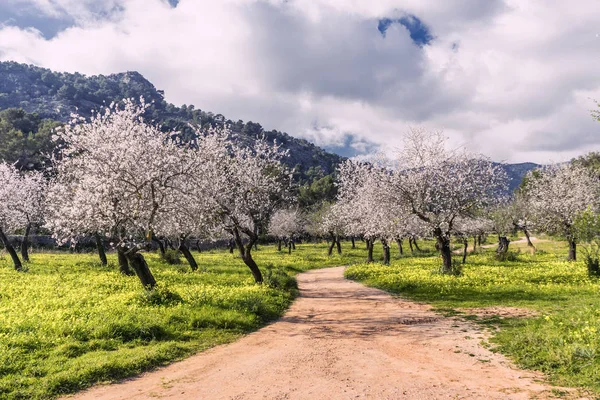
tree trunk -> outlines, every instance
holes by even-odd
[[[328,256],[331,256],[336,242],[335,235],[334,236],[333,232],[330,232],[332,242],[328,249]]]
[[[282,240],[279,239],[277,242],[277,247],[279,252],[281,252],[282,248]]]
[[[367,242],[368,250],[368,254],[367,263],[371,263],[375,260],[373,258],[374,240],[370,239],[367,239],[366,242]]]
[[[29,262],[29,256],[28,252],[29,244],[29,238],[31,229],[31,225],[29,222],[26,227],[25,231],[21,245],[21,254],[23,261],[28,262]]]
[[[234,239],[230,239],[228,243],[229,250],[230,254],[233,254],[234,252],[235,247],[235,243]]]
[[[384,257],[383,262],[385,265],[389,265],[390,263],[390,249],[388,243],[386,239],[381,239],[381,241],[383,248],[383,253]]]
[[[397,237],[396,242],[398,247],[399,253],[399,255],[403,255],[403,243],[402,239],[398,238]]]
[[[251,253],[253,247],[258,239],[258,236],[256,235],[249,236],[249,240],[245,247],[239,232],[237,228],[233,229],[235,243],[238,248],[240,255],[244,262],[249,268],[255,280],[255,282],[261,284],[263,280],[262,274],[256,263],[253,259]]]
[[[439,250],[441,254],[443,263],[442,268],[442,273],[452,273],[452,254],[450,246],[450,241],[448,237],[442,233],[441,229],[437,228],[435,232],[434,231]]]
[[[251,253],[252,248],[254,244],[247,244],[246,249],[245,255],[243,258],[244,262],[249,268],[254,278],[256,283],[262,284],[263,280],[262,273],[253,259]]]
[[[473,251],[476,251],[477,249],[477,236],[474,236],[473,239],[474,240],[473,245]]]
[[[481,247],[481,235],[478,235],[477,238],[477,243],[478,247]]]
[[[412,243],[412,239],[413,238],[409,237],[409,244],[411,253],[415,252],[414,251],[413,245]]]
[[[174,251],[176,250],[174,246],[173,245],[172,241],[169,239],[165,239],[165,243],[168,248]]]
[[[339,235],[337,236],[336,237],[336,242],[337,252],[338,254],[342,254],[342,251],[340,239]]]
[[[527,241],[527,245],[535,250],[535,247],[531,240],[529,232],[527,228],[523,228],[523,231],[525,235]]]
[[[413,244],[415,248],[415,250],[420,252],[421,250],[418,245],[417,242],[416,238],[413,238]]]
[[[468,249],[468,238],[465,238],[464,241],[464,246],[463,253],[462,264],[465,264],[466,262],[467,255]]]
[[[158,239],[154,233],[152,233],[152,235],[151,240],[156,243],[158,245],[161,256],[164,256],[165,254],[165,248],[161,240]]]
[[[575,240],[571,240],[573,239],[569,240],[569,253],[568,260],[571,261],[576,261],[576,244]]]
[[[15,250],[4,233],[2,229],[0,229],[0,240],[11,257],[15,270],[20,271],[22,271],[22,264]]]
[[[133,269],[144,287],[149,290],[153,289],[156,285],[156,281],[151,272],[145,259],[142,254],[136,252],[134,253],[125,253],[129,264]]]
[[[129,266],[129,263],[123,249],[118,248],[117,250],[119,269],[122,274],[127,276],[131,276],[135,274],[131,269]]]
[[[508,252],[510,241],[506,236],[499,236],[499,241],[498,246],[496,252],[499,254],[505,254]]]
[[[183,254],[190,266],[192,271],[196,271],[198,269],[198,265],[190,250],[186,245],[184,240],[182,238],[179,245],[178,250]]]
[[[292,251],[292,242],[290,239],[288,242],[288,254],[291,255]]]
[[[292,250],[296,250],[296,241],[294,239],[290,239],[291,244],[292,248]]]
[[[356,248],[355,243],[355,239],[352,235],[351,240],[351,248],[354,249]]]
[[[105,266],[108,264],[104,245],[101,236],[97,233],[93,236],[95,237],[96,245],[99,257],[102,265]]]

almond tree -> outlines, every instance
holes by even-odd
[[[29,255],[28,251],[29,245],[29,238],[31,230],[42,225],[43,221],[45,206],[45,195],[47,187],[47,181],[40,172],[34,171],[29,172],[17,173],[13,182],[16,200],[12,205],[14,215],[18,215],[22,225],[17,229],[23,229],[23,238],[21,244],[21,254],[23,261],[29,262]]]
[[[394,233],[394,237],[396,241],[400,255],[403,255],[403,240],[408,238],[411,252],[414,252],[413,246],[417,247],[416,244],[416,239],[427,237],[429,234],[427,227],[422,220],[413,214],[406,213],[406,211],[403,207],[399,207],[400,211],[398,212],[400,216],[396,218]]]
[[[292,201],[292,173],[280,160],[288,154],[281,151],[277,144],[270,144],[263,138],[256,140],[251,148],[243,147],[227,140],[228,131],[210,133],[207,140],[214,144],[211,151],[204,158],[204,163],[201,168],[202,176],[197,175],[197,190],[206,194],[217,221],[217,227],[233,236],[235,244],[244,262],[249,268],[256,282],[261,284],[263,280],[262,274],[251,254],[252,249],[258,240],[260,233],[266,231],[271,217],[275,210]]]
[[[45,203],[46,181],[40,172],[19,172],[11,165],[4,163],[0,163],[0,180],[2,204],[0,213],[4,214],[4,224],[0,223],[0,227],[4,232],[0,233],[0,237],[5,236],[7,232],[14,232],[18,230],[23,230],[23,239],[21,243],[21,256],[24,261],[29,261],[29,235],[32,228],[42,225]],[[15,263],[15,268],[20,269],[12,253],[13,247],[4,245]]]
[[[534,225],[531,219],[529,211],[528,199],[526,197],[520,190],[518,190],[512,202],[510,203],[511,213],[513,217],[513,223],[516,229],[521,230],[525,235],[528,246],[532,248],[535,252],[535,247],[531,240],[530,231]]]
[[[470,237],[474,237],[474,244],[473,251],[476,251],[477,241],[477,237],[493,230],[493,225],[492,221],[486,218],[479,217],[467,218],[458,217],[454,223],[454,236],[461,241],[463,245],[463,252],[462,263],[465,264],[468,252],[468,241]]]
[[[191,161],[197,167],[192,177],[183,176],[178,180],[178,184],[173,186],[172,190],[166,193],[167,197],[163,207],[161,207],[154,226],[154,234],[168,239],[170,243],[174,243],[177,250],[183,254],[192,271],[198,270],[198,265],[188,245],[189,238],[220,238],[215,229],[215,215],[210,209],[210,203],[203,192],[197,189],[194,183],[197,178],[197,174],[202,175],[198,168],[202,168],[199,161]],[[196,150],[189,149],[185,157],[202,157],[204,148]]]
[[[325,202],[309,216],[309,223],[307,227],[310,234],[323,238],[331,238],[331,243],[328,249],[328,255],[332,255],[334,247],[337,245],[338,254],[342,253],[340,239],[346,232],[345,231],[346,227],[342,217],[343,212],[341,203],[334,203],[334,204]],[[353,235],[356,233],[350,232],[347,233]]]
[[[390,183],[392,176],[391,172],[378,163],[371,164],[347,160],[338,167],[338,201],[337,205],[342,211],[342,220],[347,231],[355,235],[362,236],[367,241],[368,257],[368,262],[373,262],[373,248],[375,240],[380,240],[383,246],[384,264],[390,264],[390,251],[389,242],[396,237],[397,225],[403,220],[403,215],[400,209],[389,194]]]
[[[498,245],[496,251],[497,254],[502,255],[506,254],[508,251],[510,243],[508,236],[516,230],[517,226],[515,225],[518,217],[514,213],[514,209],[509,205],[504,204],[494,208],[489,211],[489,216],[493,227],[492,232],[496,234],[498,238]]]
[[[532,217],[538,228],[552,234],[559,234],[564,236],[569,244],[569,260],[576,261],[576,245],[578,240],[576,228],[574,224],[577,215],[586,211],[589,207],[596,209],[598,205],[598,181],[587,168],[569,164],[562,164],[545,167],[533,173],[529,172],[527,186],[525,190],[525,194],[529,202]]]
[[[134,270],[144,287],[153,288],[156,282],[143,256],[139,252],[152,236],[166,205],[170,198],[169,194],[182,178],[190,175],[196,166],[183,162],[185,149],[171,138],[177,135],[161,132],[159,128],[144,122],[143,113],[147,107],[142,100],[140,106],[128,99],[120,105],[113,104],[87,121],[78,115],[53,138],[62,145],[60,160],[56,161],[57,178],[52,195],[53,204],[47,225],[61,241],[83,233],[100,233],[115,239],[115,246]]]
[[[295,248],[294,240],[294,236],[300,233],[303,229],[302,218],[297,208],[290,208],[286,209],[282,209],[275,211],[269,224],[269,233],[277,238],[278,242],[278,251],[281,251],[282,240],[286,242],[288,249],[288,253],[291,254],[292,248]]]
[[[24,215],[17,209],[16,205],[20,201],[19,190],[20,177],[18,171],[11,165],[4,163],[0,163],[0,240],[4,247],[11,257],[15,270],[19,271],[22,270],[22,264],[17,253],[7,237],[8,233],[23,226],[24,224]]]
[[[393,190],[398,195],[399,201],[407,207],[407,211],[415,215],[425,223],[435,239],[443,261],[442,271],[449,274],[452,270],[452,255],[450,245],[450,239],[456,218],[473,216],[477,210],[495,203],[506,186],[507,177],[503,170],[482,156],[472,155],[463,149],[447,150],[447,139],[439,132],[429,132],[422,129],[412,129],[406,135],[403,149],[399,154]]]
[[[79,181],[69,181],[66,174],[60,174],[51,181],[46,198],[47,202],[47,208],[44,226],[50,230],[59,245],[69,242],[74,246],[82,238],[91,236],[95,237],[98,254],[102,265],[108,265],[104,246],[104,241],[109,238],[112,224],[116,224],[116,215],[105,214],[105,208],[101,207],[103,201],[108,201],[101,196],[96,196],[84,190],[84,183]],[[119,249],[118,254],[119,264],[121,272],[127,275],[133,274],[129,267],[125,253]]]

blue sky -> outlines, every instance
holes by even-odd
[[[383,18],[378,21],[378,29],[384,38],[388,29],[394,24],[399,24],[408,30],[410,38],[416,45],[421,47],[429,44],[434,38],[430,32],[430,28],[417,17],[413,15],[405,15],[400,18],[395,19],[387,18]]]
[[[51,17],[39,12],[33,7],[29,7],[21,9],[15,5],[8,3],[0,3],[0,10],[1,22],[6,25],[15,26],[22,28],[34,28],[40,31],[44,38],[52,38],[59,32],[73,26],[73,20],[65,16],[62,18]]]
[[[222,113],[230,118],[258,121],[266,128],[282,130],[347,155],[385,152],[391,155],[401,143],[403,133],[412,125],[445,132],[456,145],[463,145],[501,161],[562,161],[591,150],[600,150],[600,123],[591,119],[589,111],[600,97],[600,26],[600,3],[594,0],[581,0],[576,7],[560,0],[449,0],[442,2],[430,0],[162,0],[3,0],[0,4],[0,59],[31,63],[61,71],[101,74],[137,70],[166,92],[166,99],[176,104],[194,104],[197,108]]]

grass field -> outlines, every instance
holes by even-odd
[[[277,252],[274,246],[260,248],[255,257],[269,284],[255,285],[248,269],[239,258],[224,251],[218,251],[195,254],[201,272],[192,273],[186,264],[174,266],[165,264],[154,254],[145,255],[158,283],[158,289],[148,296],[136,278],[119,275],[114,254],[109,255],[109,267],[101,267],[95,254],[34,253],[25,273],[14,272],[7,256],[0,257],[0,398],[17,399],[50,398],[82,389],[96,382],[114,380],[132,375],[218,344],[230,342],[280,316],[292,301],[296,293],[294,280],[290,276],[307,269],[341,265],[361,259],[364,250],[326,257],[326,245],[300,245],[292,255]],[[269,273],[266,265],[274,265]]]
[[[497,262],[491,249],[469,256],[461,277],[448,276],[437,273],[441,258],[432,250],[432,243],[420,241],[421,254],[399,257],[394,247],[392,265],[363,264],[367,253],[360,241],[355,251],[345,242],[343,256],[326,257],[326,245],[298,245],[298,250],[291,255],[277,252],[274,246],[264,246],[254,254],[265,275],[267,285],[255,285],[248,270],[239,258],[221,250],[196,254],[200,269],[192,274],[186,264],[168,266],[154,254],[146,255],[159,287],[152,295],[144,291],[136,277],[124,277],[117,272],[116,257],[111,253],[108,267],[101,267],[94,254],[34,253],[25,273],[12,270],[8,257],[0,258],[0,398],[16,399],[49,398],[79,390],[97,382],[118,380],[186,356],[218,344],[230,342],[280,316],[297,294],[292,275],[314,268],[352,264],[346,271],[347,277],[413,299],[433,304],[442,312],[453,314],[472,307],[509,306],[528,308],[538,313],[535,317],[524,319],[478,319],[496,332],[491,340],[495,349],[509,355],[521,366],[546,372],[555,384],[589,388],[600,395],[600,281],[588,277],[583,263],[567,263],[565,243],[553,241],[538,243],[538,253],[531,255],[525,245],[510,245],[517,252],[511,261]],[[381,257],[381,246],[376,246],[375,257]]]
[[[513,261],[495,261],[493,248],[469,257],[461,275],[457,277],[439,274],[438,269],[441,259],[433,253],[425,252],[421,257],[406,257],[394,259],[391,266],[359,264],[346,269],[346,277],[412,299],[430,303],[443,312],[451,314],[475,307],[507,306],[528,308],[536,312],[537,316],[529,318],[479,318],[479,322],[487,325],[496,332],[491,341],[494,349],[510,356],[522,367],[542,371],[548,374],[552,383],[565,386],[584,387],[600,395],[600,280],[588,277],[583,262],[566,262],[567,248],[564,242],[550,241],[538,243],[538,253],[531,255],[526,245],[511,245],[511,250],[516,251]],[[476,319],[471,315],[465,315],[470,319]]]

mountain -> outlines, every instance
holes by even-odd
[[[19,114],[16,110],[11,110],[8,116],[22,126],[39,126],[40,145],[33,140],[28,153],[16,154],[23,159],[24,166],[39,167],[40,161],[31,155],[37,147],[48,148],[51,129],[55,124],[46,120],[66,122],[75,111],[84,116],[90,116],[92,111],[124,98],[144,98],[147,103],[152,102],[148,115],[149,119],[158,123],[166,130],[179,130],[185,136],[194,134],[188,123],[203,126],[227,123],[238,140],[249,145],[259,135],[264,135],[269,140],[275,140],[289,150],[290,156],[286,161],[291,168],[296,167],[298,181],[302,183],[316,182],[315,189],[327,197],[334,195],[335,191],[330,175],[344,158],[336,154],[330,153],[303,139],[298,139],[277,130],[266,131],[259,123],[228,120],[222,115],[197,109],[192,105],[176,106],[164,100],[164,91],[159,90],[139,73],[134,71],[107,75],[86,76],[79,73],[62,73],[35,66],[13,62],[0,62],[0,110],[20,108],[29,113],[37,113],[34,117]],[[532,163],[501,164],[508,176],[510,193],[517,188],[525,174],[540,165]],[[2,138],[0,128],[0,141],[6,153],[24,152],[28,148],[20,142],[8,147],[7,140]],[[38,133],[38,128],[31,128],[26,133]],[[0,148],[0,158],[7,159]],[[310,192],[307,197],[318,195]]]
[[[541,167],[541,165],[529,162],[524,163],[508,164],[498,164],[503,168],[506,173],[508,177],[508,189],[509,193],[513,193],[515,189],[517,189],[522,181],[523,177],[530,171],[537,168]]]
[[[289,150],[290,155],[286,160],[287,164],[298,171],[297,177],[302,181],[310,181],[333,173],[336,167],[344,158],[336,154],[330,153],[303,139],[294,138],[286,133],[275,130],[265,131],[259,123],[227,120],[223,115],[197,109],[192,105],[178,107],[164,100],[164,91],[159,90],[139,73],[134,71],[107,75],[86,76],[79,73],[61,73],[40,67],[8,61],[0,63],[0,110],[12,108],[20,108],[29,113],[36,113],[38,118],[67,122],[73,112],[89,117],[93,110],[98,110],[114,101],[118,101],[124,98],[143,98],[148,103],[153,102],[148,112],[149,119],[161,125],[164,130],[181,130],[183,137],[194,134],[188,123],[203,126],[227,123],[236,139],[249,145],[257,136],[264,135],[270,141],[276,140],[284,148]]]

